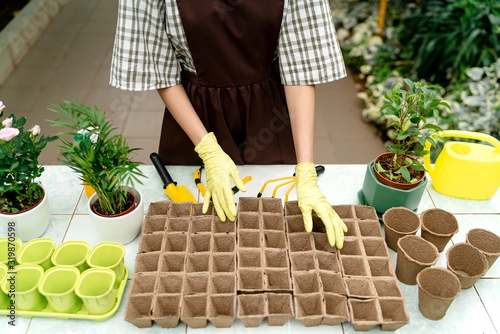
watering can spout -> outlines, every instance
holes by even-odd
[[[460,141],[449,141],[445,144],[434,165],[431,165],[430,154],[424,155],[424,165],[427,170],[432,182],[433,187],[439,192],[446,195],[456,197],[470,199],[482,200],[491,198],[500,186],[500,141],[491,136],[481,133],[457,130],[446,130],[432,135],[432,137],[444,137],[463,138],[476,140],[488,143],[489,145],[479,143]],[[430,150],[430,143],[428,140],[423,147],[427,150]]]

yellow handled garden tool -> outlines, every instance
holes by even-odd
[[[197,203],[196,199],[184,185],[177,186],[176,182],[173,181],[165,166],[157,153],[151,153],[150,158],[154,165],[164,184],[164,190],[165,192],[173,202],[186,202],[190,201],[194,203]]]

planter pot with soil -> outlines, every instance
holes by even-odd
[[[392,180],[388,178],[377,170],[376,166],[379,164],[386,170],[390,170],[392,164],[391,162],[394,157],[394,153],[386,152],[376,157],[374,161],[374,169],[375,175],[378,181],[384,184],[393,188],[404,190],[412,189],[418,186],[424,179],[425,175],[425,171],[410,170],[411,179],[415,179],[418,181],[411,183],[405,181],[407,180],[403,179],[398,181],[396,180]],[[408,159],[417,160],[415,158],[408,156],[403,156]]]

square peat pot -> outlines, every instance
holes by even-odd
[[[408,190],[402,190],[390,187],[383,184],[377,180],[373,167],[374,162],[372,160],[367,166],[367,168],[362,189],[358,191],[357,195],[359,204],[371,206],[375,208],[380,218],[383,213],[390,208],[402,206],[414,211],[418,209],[419,204],[429,179],[426,176],[419,185],[412,189]]]

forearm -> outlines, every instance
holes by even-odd
[[[314,127],[315,97],[315,85],[287,85],[285,88],[286,99],[290,116],[292,130],[296,154],[298,163],[303,162],[313,162],[313,149]]]
[[[158,89],[158,92],[171,114],[193,143],[196,146],[207,133],[207,131],[194,109],[182,85],[178,85],[160,89]]]

